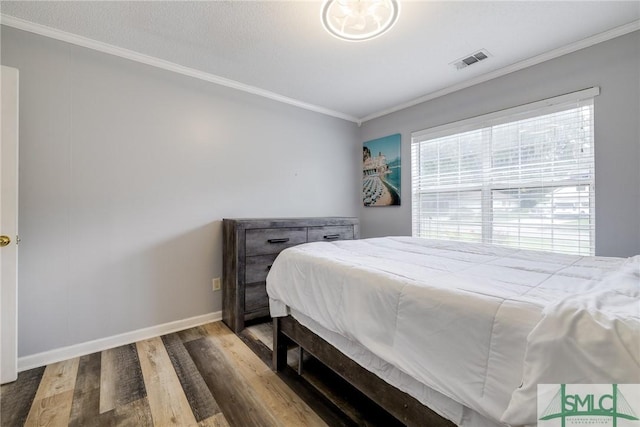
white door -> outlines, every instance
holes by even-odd
[[[1,130],[0,149],[0,297],[0,384],[17,380],[17,251],[18,230],[17,226],[18,164],[18,69],[2,66],[0,90],[1,104],[0,126]]]

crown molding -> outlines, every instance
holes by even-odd
[[[497,78],[541,63],[603,42],[632,32],[640,30],[640,19],[630,23],[595,35],[579,41],[550,51],[497,70],[476,77],[431,93],[404,103],[366,116],[360,119],[361,123],[393,113],[448,94]]]
[[[449,94],[541,63],[603,42],[636,31],[640,30],[640,19],[624,25],[516,63],[425,95],[412,100],[368,115],[360,118],[347,114],[304,102],[253,86],[150,56],[84,37],[0,13],[0,23],[4,25],[116,56],[187,76],[252,94],[293,106],[355,123],[359,126],[363,123]]]
[[[7,26],[87,48],[172,72],[252,94],[296,107],[333,117],[353,122],[360,125],[360,119],[347,114],[304,102],[253,86],[167,61],[154,57],[81,36],[4,14],[0,14],[0,23]]]

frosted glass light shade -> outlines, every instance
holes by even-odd
[[[322,22],[328,32],[341,39],[351,41],[359,41],[368,40],[379,36],[390,29],[398,19],[399,13],[399,6],[397,0],[326,0],[322,10]]]

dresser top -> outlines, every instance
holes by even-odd
[[[336,225],[357,225],[359,222],[358,218],[352,217],[304,217],[302,218],[224,218],[223,223],[233,224],[240,227],[247,228],[290,227],[306,227]]]

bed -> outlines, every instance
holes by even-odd
[[[274,367],[279,368],[284,342],[292,339],[314,355],[329,349],[346,360],[336,362],[342,369],[348,362],[384,383],[357,385],[370,395],[386,385],[408,399],[381,404],[407,424],[419,424],[432,412],[445,424],[465,426],[532,425],[536,422],[536,384],[541,383],[640,383],[640,313],[640,257],[627,258],[591,257],[534,252],[487,245],[400,237],[303,244],[283,251],[274,262],[266,281],[274,327]],[[605,371],[598,366],[604,363],[617,368]],[[428,412],[412,409],[414,400]],[[365,376],[358,374],[350,378],[356,382]]]

